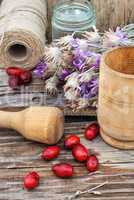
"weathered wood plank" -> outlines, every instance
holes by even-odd
[[[14,131],[5,129],[0,129],[0,168],[13,168],[36,167],[48,167],[49,169],[49,163],[45,162],[40,159],[41,152],[45,145],[28,141]],[[123,151],[116,149],[115,149],[104,143],[102,139],[98,136],[94,141],[90,142],[85,139],[83,134],[86,126],[90,123],[88,122],[75,122],[73,123],[66,123],[65,126],[65,135],[69,134],[70,133],[75,133],[80,136],[81,140],[81,141],[89,150],[94,152],[98,155],[101,165],[101,167],[105,169],[107,165],[111,168],[134,169],[134,151]],[[80,167],[84,165],[82,164],[76,163],[73,158],[71,154],[71,152],[67,152],[64,150],[63,143],[63,138],[59,144],[61,146],[62,150],[60,157],[55,161],[64,162],[65,160],[65,155],[66,157],[66,161],[70,162],[75,166]],[[83,170],[82,173],[86,173],[86,169],[85,172]]]
[[[124,25],[124,23],[125,17],[124,19],[125,12],[126,0],[106,0],[108,1],[102,0],[92,0],[92,2],[96,10],[97,18],[97,25],[102,31],[109,28],[109,27],[113,28],[117,26],[118,25]]]
[[[0,187],[0,191],[2,191],[0,194],[0,199],[3,200],[7,199],[10,200],[22,200],[26,199],[39,200],[43,200],[44,198],[48,200],[64,200],[69,196],[76,192],[78,190],[83,190],[94,187],[95,186],[108,180],[108,184],[104,187],[101,188],[97,191],[100,191],[102,195],[98,196],[99,195],[86,194],[79,198],[77,199],[84,200],[92,199],[99,200],[103,200],[107,198],[112,200],[116,199],[117,200],[121,199],[123,200],[125,198],[129,200],[130,198],[131,200],[134,195],[134,189],[133,191],[134,183],[134,173],[127,174],[123,175],[115,174],[106,177],[102,175],[95,175],[89,176],[91,175],[82,176],[81,174],[79,175],[80,170],[76,170],[76,174],[77,178],[70,179],[68,180],[60,179],[54,176],[49,168],[41,168],[36,170],[38,171],[38,172],[42,178],[41,177],[41,182],[40,186],[33,191],[29,192],[28,192],[22,188],[22,183],[23,177],[28,170],[28,169],[1,170],[0,171],[0,178],[1,182]]]

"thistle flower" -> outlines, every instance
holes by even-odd
[[[77,38],[73,38],[70,43],[71,47],[75,49],[77,49],[78,47],[79,50],[86,51],[88,50],[88,44],[86,40]]]
[[[73,57],[72,53],[67,52],[69,51],[65,51],[62,53],[62,58],[64,63],[65,61],[65,65],[70,65],[70,63]]]
[[[61,64],[62,61],[61,56],[61,52],[59,48],[57,47],[50,47],[45,49],[45,53],[44,57],[46,61],[52,63],[57,64]]]
[[[56,95],[58,91],[57,86],[59,81],[57,76],[54,76],[50,78],[46,81],[46,83],[45,87],[48,94],[52,96],[55,96]]]
[[[80,44],[80,39],[78,38],[73,38],[70,42],[70,46],[75,49],[76,48],[78,48]]]
[[[95,28],[97,27],[94,27],[94,31],[88,32],[87,31],[83,34],[84,38],[86,38],[88,43],[99,43],[101,40],[101,36],[99,34],[97,29]]]
[[[73,73],[68,76],[67,75],[66,81],[67,81],[65,85],[64,86],[64,90],[65,92],[69,89],[71,88],[75,90],[79,85],[79,81],[78,76],[79,78],[79,73],[77,72],[73,72]]]
[[[35,68],[33,72],[37,77],[42,78],[44,77],[44,73],[45,71],[48,67],[47,63],[42,59],[43,60],[39,60],[41,61],[35,66]]]
[[[85,60],[82,58],[78,57],[74,57],[72,61],[72,65],[77,69],[80,71],[82,71],[85,65]]]
[[[93,70],[99,70],[100,63],[101,59],[101,54],[93,53],[92,53],[90,58],[89,56],[86,60],[86,65],[90,66]]]
[[[85,62],[87,57],[91,55],[89,54],[92,52],[88,51],[83,51],[78,48],[79,49],[76,49],[73,53],[74,55],[72,61],[72,66],[73,66],[80,71],[82,71],[85,67]]]
[[[60,74],[59,77],[60,80],[63,81],[67,78],[66,77],[70,75],[71,73],[72,72],[67,69],[63,69]]]
[[[78,48],[73,51],[73,55],[76,57],[79,57],[85,59],[88,57],[92,56],[92,52],[90,51],[86,51],[82,50],[79,48]]]
[[[93,53],[94,61],[91,65],[92,68],[93,66],[93,69],[98,70],[100,66],[101,58],[101,54],[99,54]]]
[[[65,91],[65,98],[70,101],[72,101],[70,102],[76,101],[77,97],[78,99],[77,95],[77,91],[70,87],[69,89]]]
[[[119,27],[117,27],[115,32],[116,36],[117,36],[121,39],[126,39],[127,41],[128,37],[128,34],[126,32],[122,31],[123,30]]]
[[[88,51],[89,47],[88,49],[88,44],[87,40],[83,39],[80,39],[79,44],[79,49],[85,52],[86,51]]]
[[[98,95],[99,81],[99,79],[97,78],[95,78],[91,80],[90,86],[91,90],[90,91],[93,96],[94,96]]]
[[[80,84],[84,82],[88,82],[91,81],[91,80],[93,76],[94,72],[90,70],[88,70],[84,72],[79,75],[79,80]]]
[[[109,30],[108,32],[105,32],[103,40],[103,47],[108,48],[115,47],[121,45],[126,45],[129,41],[126,33],[122,31],[118,26],[115,32],[110,29]]]
[[[69,49],[70,51],[71,45],[70,44],[73,39],[73,35],[69,35],[65,36],[58,40],[57,45],[63,50],[68,50]]]
[[[81,96],[82,97],[89,100],[93,97],[97,96],[98,94],[98,79],[96,78],[94,78],[88,82],[82,82],[79,87],[79,92]]]

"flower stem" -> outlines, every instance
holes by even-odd
[[[90,194],[91,194],[97,189],[104,186],[106,184],[108,184],[108,181],[105,182],[90,189],[83,191],[76,191],[75,194],[67,198],[68,200],[72,200],[77,198],[82,195],[87,193]]]

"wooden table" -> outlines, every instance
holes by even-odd
[[[63,139],[59,144],[62,148],[62,152],[58,159],[51,162],[46,162],[40,159],[41,152],[45,145],[26,140],[14,131],[5,129],[0,129],[0,200],[64,200],[78,190],[84,190],[98,185],[107,181],[109,182],[103,187],[97,190],[102,193],[100,195],[96,194],[85,194],[78,198],[81,200],[127,200],[134,200],[134,151],[124,151],[113,148],[104,143],[99,135],[93,142],[89,142],[84,138],[83,133],[86,126],[90,123],[91,117],[78,117],[79,113],[74,117],[67,116],[65,126],[65,135],[71,133],[75,133],[79,135],[82,143],[88,147],[89,151],[93,151],[97,154],[100,161],[100,167],[98,172],[94,174],[89,174],[83,163],[77,163],[73,158],[70,152],[66,152],[63,147]],[[61,97],[56,101],[44,94],[44,85],[36,79],[34,81],[31,85],[21,89],[21,94],[19,90],[15,92],[10,89],[7,84],[7,78],[3,72],[0,72],[0,107],[17,107],[40,104],[42,105],[46,104],[53,105],[51,104],[60,105],[63,109],[64,101],[63,94],[60,92]],[[59,162],[66,162],[64,161],[71,163],[75,169],[75,176],[71,179],[60,179],[54,176],[51,170],[52,165]],[[23,189],[23,177],[27,172],[35,170],[40,174],[41,178],[39,187],[34,190],[29,192]],[[72,115],[72,112],[65,109],[65,114]],[[89,111],[85,111],[84,115],[88,115]],[[90,114],[94,116],[93,110]],[[42,99],[41,103],[38,97]]]

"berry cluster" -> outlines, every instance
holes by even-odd
[[[72,152],[72,154],[76,161],[80,162],[84,162],[88,171],[90,172],[94,172],[97,171],[99,164],[98,157],[97,159],[96,155],[91,155],[88,151],[88,150],[84,145],[80,143],[80,139],[77,135],[73,134],[72,134],[68,136],[67,136],[64,141],[64,146],[66,150],[71,150]],[[68,163],[59,163],[52,166],[52,170],[55,175],[61,178],[68,178],[72,177],[74,173],[74,169],[72,165]],[[60,155],[61,149],[58,145],[54,145],[56,146],[50,146],[46,148],[42,151],[42,159],[48,161],[52,160],[56,158]],[[24,179],[24,187],[29,190],[30,190],[38,186],[39,182],[39,175],[35,172],[31,172],[25,176]],[[87,127],[84,134],[86,139],[91,140],[92,140],[98,135],[99,131],[99,127],[97,123],[93,123]]]
[[[17,67],[8,67],[6,70],[7,75],[8,73],[9,78],[8,82],[10,87],[15,90],[16,88],[17,90],[19,86],[27,84],[31,82],[32,80],[32,75],[31,71],[25,70],[21,68]]]

